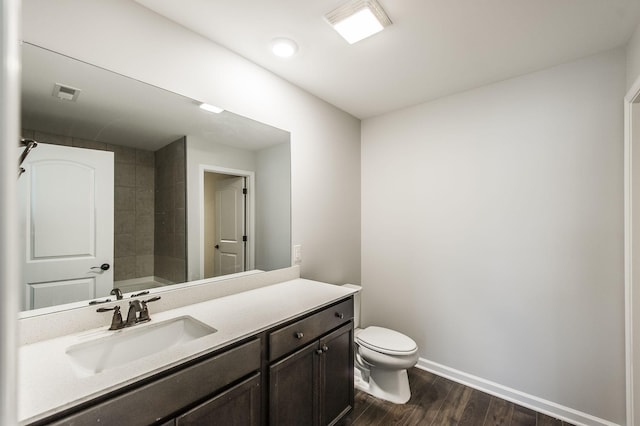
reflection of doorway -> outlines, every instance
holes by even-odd
[[[202,255],[203,278],[207,278],[241,272],[252,269],[250,262],[251,258],[248,244],[250,225],[247,195],[249,182],[248,176],[210,171],[204,171],[203,178],[203,246]]]

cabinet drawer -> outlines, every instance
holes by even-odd
[[[353,302],[351,298],[332,306],[326,308],[310,316],[295,322],[269,334],[269,360],[271,361],[291,352],[297,348],[316,339],[331,330],[349,321],[353,318]]]
[[[260,399],[261,393],[260,383],[261,379],[260,374],[256,374],[213,398],[203,403],[191,410],[175,419],[175,426],[223,425],[233,425],[256,426],[260,425],[261,415],[261,403]]]
[[[260,340],[257,339],[180,370],[157,380],[71,415],[51,424],[64,425],[106,424],[113,425],[147,425],[174,414],[183,408],[212,394],[221,388],[251,373],[260,369]]]

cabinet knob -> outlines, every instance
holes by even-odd
[[[344,314],[339,312],[336,312],[335,315],[337,318],[342,319],[344,318]]]
[[[295,335],[296,338],[298,339],[302,339],[304,337],[304,333],[300,332],[296,332]]]
[[[329,346],[323,345],[321,349],[323,353],[324,352],[326,352],[330,349],[327,347]]]
[[[316,353],[319,355],[323,354],[323,350],[322,349],[318,349],[317,348]]]

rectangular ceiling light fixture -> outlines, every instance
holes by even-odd
[[[375,0],[353,0],[348,3],[341,6],[325,15],[326,20],[350,45],[381,31],[392,23],[379,3]]]

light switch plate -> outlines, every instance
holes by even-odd
[[[302,260],[302,246],[300,245],[294,245],[293,248],[294,260],[294,264],[298,265],[301,264]]]

